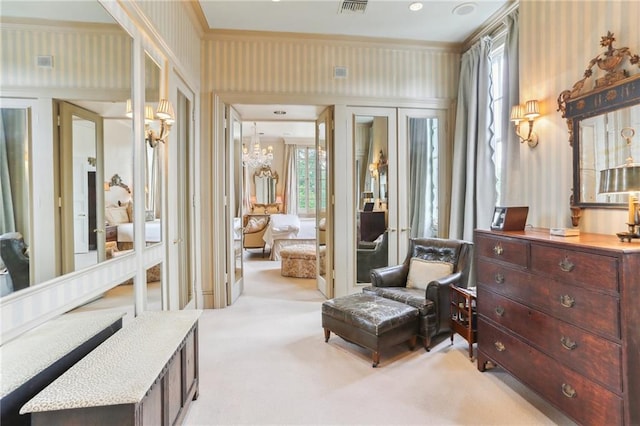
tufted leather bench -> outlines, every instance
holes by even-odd
[[[409,346],[412,351],[417,340],[418,328],[418,310],[408,305],[368,293],[359,293],[332,299],[324,302],[322,306],[322,325],[324,329],[325,342],[328,342],[331,331],[346,340],[364,347],[373,351],[372,362],[373,368],[379,364],[379,354],[381,349],[392,346],[405,341],[409,341]]]

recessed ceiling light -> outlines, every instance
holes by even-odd
[[[476,3],[468,2],[470,3],[464,3],[459,5],[455,7],[452,11],[453,14],[461,16],[466,15],[473,13],[476,9],[477,6]]]
[[[281,110],[277,110],[273,112],[276,115],[285,115],[286,113],[286,111]]]
[[[423,8],[423,4],[420,2],[414,2],[409,5],[409,10],[414,11],[418,11],[422,9]]]

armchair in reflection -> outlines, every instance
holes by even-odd
[[[17,232],[11,232],[0,235],[0,255],[2,262],[7,268],[11,283],[2,288],[2,295],[3,295],[29,287],[30,283],[29,270],[29,264],[28,249],[21,234]]]
[[[371,270],[377,268],[387,266],[388,262],[388,236],[386,230],[373,242],[360,241],[357,251],[357,282],[362,283],[371,282],[370,273]]]

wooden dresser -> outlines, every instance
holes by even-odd
[[[593,425],[640,425],[640,241],[621,243],[615,236],[586,234],[576,237],[553,237],[546,228],[514,232],[476,231],[474,239],[477,283],[478,331],[478,370],[485,371],[488,362],[499,365],[579,423]]]

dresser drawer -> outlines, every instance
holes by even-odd
[[[478,313],[511,330],[563,364],[595,381],[604,385],[617,392],[622,392],[621,359],[621,346],[615,343],[571,325],[558,320],[548,315],[511,300],[480,287],[478,291]]]
[[[532,244],[531,249],[531,270],[551,277],[557,280],[587,287],[617,292],[619,291],[618,282],[618,263],[617,258],[564,249]]]
[[[589,425],[609,425],[622,424],[623,420],[622,411],[623,403],[620,397],[577,373],[563,366],[553,359],[531,347],[519,339],[492,326],[481,317],[478,323],[479,348],[482,352],[478,357],[479,361],[486,356],[530,386],[554,405],[582,424]]]
[[[521,302],[529,306],[539,309],[552,316],[583,328],[587,328],[595,333],[611,337],[616,339],[620,337],[620,327],[619,298],[591,291],[577,286],[566,284],[522,271],[509,268],[487,261],[479,260],[477,273],[478,287],[484,286],[494,292]]]
[[[523,241],[501,237],[494,237],[476,234],[475,248],[479,256],[489,258],[523,267],[527,267],[528,251],[529,244]]]

